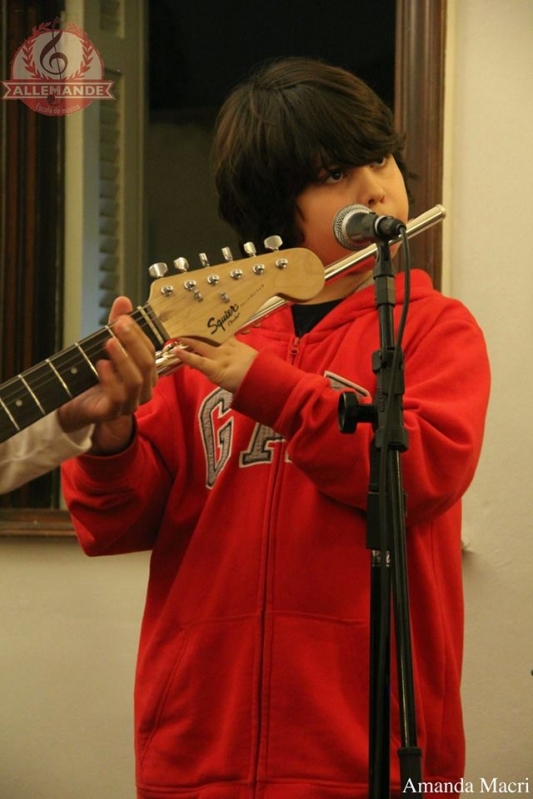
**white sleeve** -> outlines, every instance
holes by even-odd
[[[90,448],[93,425],[85,427],[73,433],[66,434],[60,426],[56,411],[0,444],[0,494],[6,493],[55,468],[63,461],[81,454]]]

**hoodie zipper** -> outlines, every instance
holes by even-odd
[[[266,698],[264,694],[267,627],[266,617],[269,594],[270,564],[273,518],[270,512],[266,536],[264,580],[262,591],[262,597],[260,641],[261,660],[258,678],[258,720],[254,772],[254,796],[258,796],[258,783],[261,755],[264,744],[263,737],[263,726],[264,704]],[[294,364],[300,350],[301,337],[295,336],[290,344],[287,355],[287,362]],[[278,484],[278,476],[282,466],[283,456],[280,455],[275,466],[276,471],[272,480],[270,497],[272,501]]]
[[[289,361],[293,366],[299,351],[300,347],[301,337],[296,336],[293,339],[291,346],[289,350]]]

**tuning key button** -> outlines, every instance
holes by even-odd
[[[264,241],[265,248],[272,251],[279,250],[283,243],[282,238],[276,235],[267,237]]]
[[[158,278],[162,277],[167,273],[168,269],[167,264],[163,262],[156,262],[149,267],[148,270],[150,277],[154,278]]]
[[[222,253],[223,257],[226,262],[230,262],[234,260],[232,252],[230,248],[229,247],[226,247],[222,248]]]
[[[199,253],[199,257],[200,263],[202,267],[206,267],[210,266],[210,264],[206,253]]]
[[[253,242],[247,242],[243,244],[243,249],[246,254],[251,257],[256,255],[257,251],[255,246]]]
[[[176,258],[173,263],[175,267],[178,272],[185,272],[189,270],[189,264],[186,258],[182,257]]]

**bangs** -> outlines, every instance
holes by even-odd
[[[255,117],[256,132],[263,132],[264,138],[260,148],[263,154],[276,153],[275,163],[269,165],[275,171],[275,180],[284,185],[284,192],[297,195],[310,183],[316,181],[320,172],[331,167],[359,167],[378,161],[389,155],[395,156],[401,152],[402,142],[394,129],[392,113],[370,90],[364,101],[354,95],[353,90],[344,92],[330,88],[329,92],[317,91],[317,86],[310,83],[294,89],[286,86],[283,92],[267,92],[272,96],[264,97],[265,105]]]

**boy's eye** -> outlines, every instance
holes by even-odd
[[[326,173],[323,176],[322,181],[327,184],[337,183],[345,177],[346,173],[343,169],[339,168],[334,168],[332,169],[328,169]]]
[[[387,163],[389,159],[390,156],[387,155],[371,163],[370,166],[374,168],[380,168],[384,167]]]

